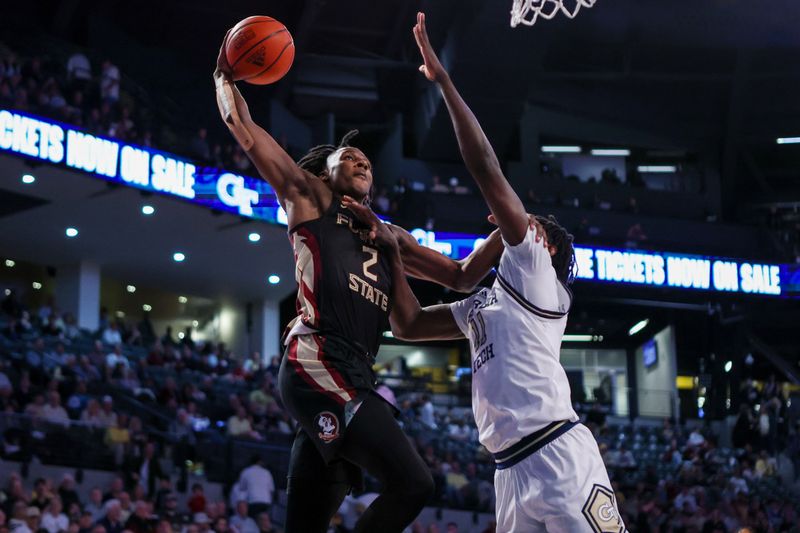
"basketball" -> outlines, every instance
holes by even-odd
[[[295,50],[292,36],[282,23],[268,16],[251,16],[239,22],[232,30],[226,45],[226,57],[233,71],[233,81],[245,81],[252,84],[261,85],[271,84],[279,80],[287,73],[293,62]]]

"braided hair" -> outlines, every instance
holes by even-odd
[[[573,243],[573,236],[562,226],[561,226],[553,215],[549,215],[546,217],[537,215],[535,218],[542,226],[546,234],[548,244],[556,247],[556,253],[551,258],[553,266],[560,281],[565,284],[570,284],[573,282],[575,273],[575,257]]]
[[[350,130],[341,139],[337,145],[329,144],[318,145],[312,148],[302,157],[297,161],[297,165],[302,169],[307,171],[317,177],[321,176],[327,169],[327,161],[330,155],[343,148],[351,146],[350,141],[360,132],[357,130]],[[373,196],[374,180],[369,192],[362,203],[369,205]]]

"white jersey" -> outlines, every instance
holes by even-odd
[[[450,304],[456,323],[471,343],[472,375],[472,405],[481,443],[492,453],[497,453],[553,422],[564,420],[575,421],[579,419],[571,405],[569,381],[559,359],[561,342],[571,301],[571,293],[557,278],[548,252],[541,242],[535,242],[535,231],[529,228],[522,242],[513,247],[507,243],[498,268],[498,277],[491,288],[486,288],[461,301]]]

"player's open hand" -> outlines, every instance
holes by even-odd
[[[423,59],[424,64],[419,67],[420,72],[424,74],[428,80],[438,83],[441,83],[449,76],[439,60],[430,43],[427,32],[425,22],[425,14],[420,11],[417,15],[417,22],[413,29],[413,33]]]
[[[226,33],[221,45],[216,64],[216,68],[213,75],[215,79],[219,77],[224,77],[232,80],[232,69],[227,60],[226,49],[227,42],[231,32],[230,28]]]
[[[544,248],[548,248],[547,238],[546,233],[541,223],[536,219],[535,215],[528,213],[529,224],[532,229],[536,232],[535,237],[535,242],[542,242]],[[492,225],[497,225],[496,219],[492,213],[486,218]]]
[[[396,237],[386,224],[384,224],[370,208],[348,196],[344,196],[342,200],[343,206],[350,210],[356,217],[356,218],[369,227],[369,238],[379,246],[389,249],[397,250],[399,247]]]

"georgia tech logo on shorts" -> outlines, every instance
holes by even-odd
[[[325,443],[329,443],[339,437],[339,421],[335,414],[328,411],[323,411],[316,416],[315,420],[315,424],[320,430],[318,434],[319,439]]]
[[[625,528],[615,506],[613,492],[609,489],[595,483],[583,507],[582,512],[588,521],[593,531],[597,533],[625,533]]]

